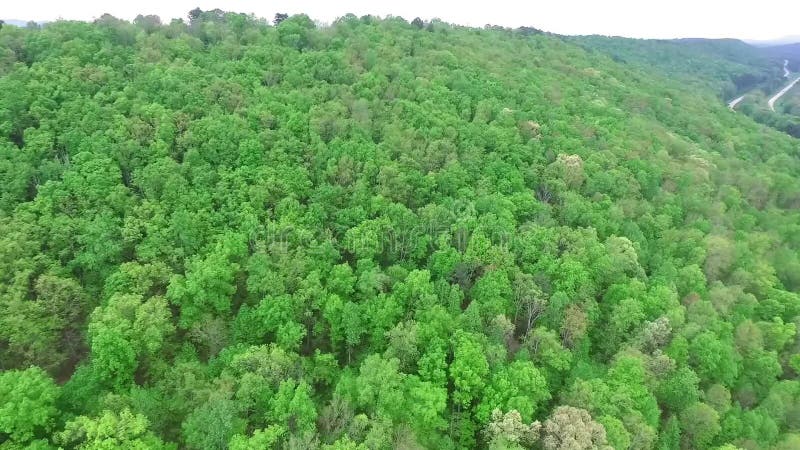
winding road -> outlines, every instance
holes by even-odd
[[[773,112],[775,111],[774,107],[774,103],[782,96],[787,92],[799,81],[800,81],[800,77],[797,78],[768,100],[768,105]]]
[[[800,76],[799,76],[769,99],[767,103],[770,109],[775,112],[774,104],[781,97],[792,88],[796,84],[800,81]],[[732,111],[735,110],[736,105],[742,101],[747,94],[745,94],[728,102],[728,106]],[[788,78],[791,72],[789,71],[788,66],[789,61],[785,58],[783,67],[784,73],[784,78]]]

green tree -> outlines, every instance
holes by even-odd
[[[59,389],[50,377],[43,371],[36,367],[31,367],[25,370],[11,370],[0,374],[0,429],[12,442],[22,445],[37,438],[46,437],[48,432],[53,428],[58,411],[55,405],[59,394]]]
[[[475,415],[484,423],[489,420],[492,411],[497,409],[506,410],[516,410],[523,420],[530,421],[546,401],[550,399],[550,395],[545,377],[537,370],[531,362],[523,361],[516,361],[494,373],[485,389]]]
[[[185,328],[189,328],[199,320],[204,313],[225,314],[229,313],[233,294],[236,292],[235,277],[240,267],[237,261],[244,251],[244,247],[237,237],[229,237],[217,244],[212,252],[205,258],[194,258],[188,264],[186,276],[177,275],[172,278],[167,293],[167,298],[181,308],[181,314],[180,325]]]
[[[690,362],[700,377],[705,380],[718,381],[727,386],[731,386],[738,375],[739,371],[739,358],[733,349],[731,345],[718,339],[712,332],[707,331],[700,334],[693,339],[690,344],[689,351]]]
[[[684,410],[680,417],[684,440],[690,447],[700,449],[709,448],[714,438],[721,430],[718,413],[712,408],[704,403],[698,402]]]
[[[686,367],[681,367],[675,371],[662,381],[656,390],[657,396],[661,403],[668,407],[673,413],[678,413],[687,407],[697,402],[699,398],[699,392],[698,388],[699,380],[698,376],[690,369]]]
[[[297,382],[293,380],[286,380],[281,383],[276,394],[271,400],[271,409],[269,416],[276,422],[287,428],[292,433],[303,432],[313,430],[317,415],[316,408],[312,399],[312,394],[311,387],[305,382]]]
[[[174,445],[166,444],[148,430],[149,422],[143,415],[131,413],[127,408],[118,413],[106,410],[98,418],[80,416],[68,422],[62,432],[58,433],[56,437],[59,442],[72,448],[91,450],[103,450],[113,448],[152,449],[174,449]]]
[[[189,448],[198,449],[226,449],[233,436],[243,432],[243,424],[237,415],[237,407],[234,401],[226,399],[211,399],[190,413],[181,426],[184,440]]]
[[[461,333],[454,336],[453,360],[449,368],[449,376],[455,387],[453,397],[456,402],[463,407],[468,408],[471,404],[483,391],[489,371],[489,366],[480,343],[473,336]]]
[[[255,448],[266,449],[271,449],[276,448],[282,436],[285,434],[286,430],[280,426],[272,425],[265,429],[259,429],[254,431],[252,435],[248,437],[240,434],[234,435],[230,442],[228,448],[232,450],[247,450]]]

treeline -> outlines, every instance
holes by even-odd
[[[244,14],[194,10],[187,21],[140,16],[132,24],[106,15],[92,23],[58,21],[39,28],[0,28],[0,448],[377,449],[407,448],[576,449],[794,449],[800,445],[800,343],[796,333],[800,315],[800,150],[793,139],[731,112],[707,90],[632,67],[535,29],[474,29],[433,21],[347,16],[322,29],[306,16],[276,17],[276,24]]]

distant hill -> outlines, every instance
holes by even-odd
[[[769,46],[756,46],[736,39],[691,39],[655,40],[594,36],[565,37],[592,52],[604,54],[617,62],[636,67],[643,72],[656,73],[681,82],[699,91],[706,90],[726,101],[745,95],[747,96],[737,110],[764,124],[800,138],[800,96],[794,95],[785,96],[777,110],[768,107],[767,100],[787,84],[787,75],[784,71],[784,61],[788,61],[789,76],[796,77],[800,70],[800,43]]]
[[[693,38],[668,40],[638,39],[598,36],[577,36],[565,38],[589,50],[606,54],[616,61],[636,66],[644,70],[656,69],[663,75],[680,80],[689,84],[713,89],[720,97],[729,98],[738,93],[750,90],[757,86],[778,83],[782,82],[782,61],[777,61],[777,54],[767,53],[758,48],[736,39],[709,39]]]
[[[744,40],[749,44],[758,47],[767,47],[780,46],[788,44],[800,43],[800,35],[792,35],[770,40]]]
[[[20,27],[26,27],[27,25],[30,21],[21,20],[13,19],[0,19],[1,20],[3,20],[4,24],[9,25]],[[35,23],[42,24],[46,23],[47,22],[40,21]]]
[[[27,23],[26,21],[10,19],[2,19],[4,23],[4,24],[9,25],[21,27],[25,27]]]
[[[800,43],[789,44],[767,47],[763,48],[763,52],[777,59],[785,59],[789,61],[789,70],[796,72],[800,71]]]

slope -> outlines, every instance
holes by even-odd
[[[306,16],[292,16],[275,26],[243,14],[193,10],[188,23],[141,17],[132,24],[106,16],[94,23],[56,22],[39,29],[0,29],[0,365],[0,440],[17,447],[246,449],[251,448],[557,448],[570,439],[583,448],[687,448],[791,446],[797,441],[798,365],[800,160],[796,140],[729,111],[710,91],[618,62],[555,36],[348,15],[321,29]]]
[[[615,60],[643,70],[651,77],[664,76],[691,85],[696,89],[709,91],[731,105],[736,98],[742,98],[735,103],[737,111],[743,112],[759,122],[799,138],[800,116],[783,113],[792,110],[792,105],[784,105],[776,110],[769,103],[795,76],[786,72],[795,70],[799,61],[793,52],[794,46],[755,47],[736,40],[683,39],[675,40],[647,40],[593,36],[566,37],[590,50],[611,56]]]
[[[578,36],[565,38],[593,51],[598,51],[610,56],[617,61],[640,67],[645,70],[657,72],[670,78],[692,84],[696,88],[701,89],[705,88],[712,89],[723,98],[727,99],[757,88],[770,89],[777,86],[782,80],[779,76],[779,64],[783,63],[781,57],[735,39],[686,39],[664,40],[633,39],[617,37],[591,36]]]

